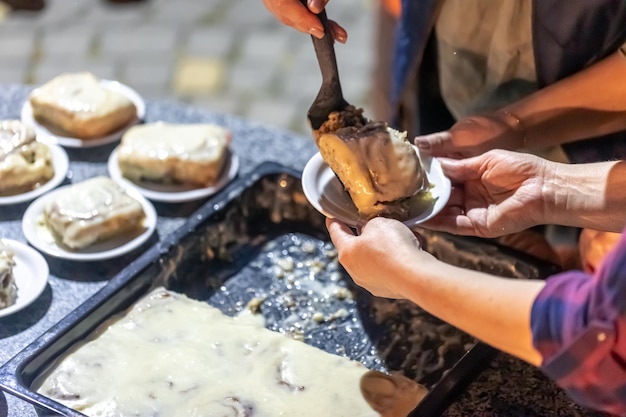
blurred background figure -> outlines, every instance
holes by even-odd
[[[379,0],[376,16],[375,49],[374,69],[373,74],[371,96],[372,118],[380,120],[390,121],[392,116],[391,106],[390,102],[392,87],[392,69],[394,45],[394,38],[397,22],[401,12],[401,0]]]
[[[0,83],[17,83],[40,84],[65,71],[91,71],[101,78],[114,79],[130,85],[146,98],[169,98],[182,101],[207,110],[233,114],[305,135],[311,135],[306,120],[306,112],[320,87],[321,77],[310,38],[307,34],[296,34],[276,20],[259,1],[234,0],[0,0],[0,62],[11,64],[0,67]],[[352,102],[369,110],[374,54],[375,19],[379,0],[343,0],[329,6],[328,13],[346,26],[351,36],[347,45],[337,45],[337,56],[345,96]]]

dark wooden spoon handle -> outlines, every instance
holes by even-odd
[[[308,112],[308,116],[312,129],[317,130],[327,120],[330,113],[334,111],[340,111],[346,108],[348,104],[343,97],[338,71],[337,62],[334,47],[334,40],[325,9],[317,15],[324,28],[324,35],[321,39],[311,36],[321,73],[322,77],[322,83],[319,92],[310,108]],[[306,0],[301,0],[302,4],[308,8]]]
[[[339,79],[337,63],[334,47],[334,40],[327,16],[326,11],[324,10],[317,15],[324,28],[324,35],[322,39],[311,36],[313,44],[318,61],[322,76],[323,83],[335,83],[339,86]],[[301,0],[302,4],[307,7],[307,0]]]

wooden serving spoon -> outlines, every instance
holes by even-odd
[[[342,111],[350,104],[344,99],[340,83],[336,58],[334,47],[334,41],[325,10],[317,15],[324,28],[324,37],[321,39],[311,36],[321,72],[322,78],[322,84],[318,94],[309,109],[307,115],[310,125],[313,130],[318,130],[321,126],[328,118],[329,114],[335,111]],[[305,7],[307,7],[307,0],[301,0]]]
[[[378,371],[369,370],[361,378],[360,386],[361,391],[367,403],[383,417],[406,417],[420,402],[428,393],[428,389],[424,386],[412,380],[401,375],[386,374]]]

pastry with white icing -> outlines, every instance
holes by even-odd
[[[161,122],[133,126],[123,136],[118,152],[118,163],[123,176],[135,182],[144,181],[151,181],[163,183],[177,183],[200,187],[207,187],[212,185],[217,181],[229,155],[229,147],[231,139],[231,132],[226,128],[213,124],[173,124]]]
[[[15,265],[14,254],[0,238],[0,309],[8,307],[14,304],[17,298],[17,288],[13,271]]]
[[[18,120],[2,120],[0,124],[0,195],[13,195],[33,190],[49,181],[54,175],[54,171],[51,151],[47,145],[37,141],[33,130]]]
[[[143,417],[156,416],[187,417],[191,416],[258,417],[292,416],[303,417],[376,417],[381,416],[368,405],[360,391],[360,379],[368,370],[362,364],[324,351],[265,328],[258,321],[224,315],[221,311],[204,303],[159,287],[140,300],[124,315],[103,324],[90,339],[60,360],[49,373],[36,382],[38,392],[89,416],[130,416]]]
[[[123,188],[108,177],[96,177],[59,190],[45,205],[43,211],[44,222],[59,242],[71,249],[81,249],[101,241],[136,230],[144,229],[143,221],[146,216],[141,203],[127,193]]]
[[[429,184],[418,156],[412,144],[407,140],[406,133],[390,128],[385,122],[372,122],[356,126],[337,123],[345,119],[331,115],[328,122],[333,127],[320,129],[316,142],[322,157],[339,179],[356,207],[361,218],[368,219],[378,216],[392,217],[404,221],[410,215],[414,197],[428,188]]]
[[[100,82],[93,74],[86,72],[79,73],[65,73],[58,76],[34,90],[29,98],[32,109],[33,117],[41,124],[65,134],[82,139],[91,139],[101,137],[117,130],[127,125],[137,118],[137,110],[133,102],[123,94],[105,87]]]

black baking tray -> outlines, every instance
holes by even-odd
[[[68,416],[84,415],[37,393],[33,387],[34,382],[48,371],[53,364],[76,344],[86,339],[95,328],[110,317],[125,310],[153,288],[160,285],[218,307],[226,314],[232,315],[245,308],[252,299],[263,299],[260,308],[268,328],[300,337],[308,344],[360,361],[370,368],[385,371],[398,371],[428,387],[429,392],[410,416],[440,416],[459,392],[483,369],[495,352],[492,348],[430,315],[411,303],[378,298],[355,286],[338,263],[324,224],[324,218],[309,205],[301,189],[300,172],[269,162],[258,166],[253,172],[233,182],[197,210],[182,227],[154,245],[109,281],[107,285],[33,342],[0,368],[0,389],[28,401],[41,409]],[[507,277],[541,279],[556,271],[556,267],[500,246],[493,241],[452,236],[419,229],[423,236],[425,249],[446,262]],[[344,296],[327,296],[329,286],[342,289]]]

